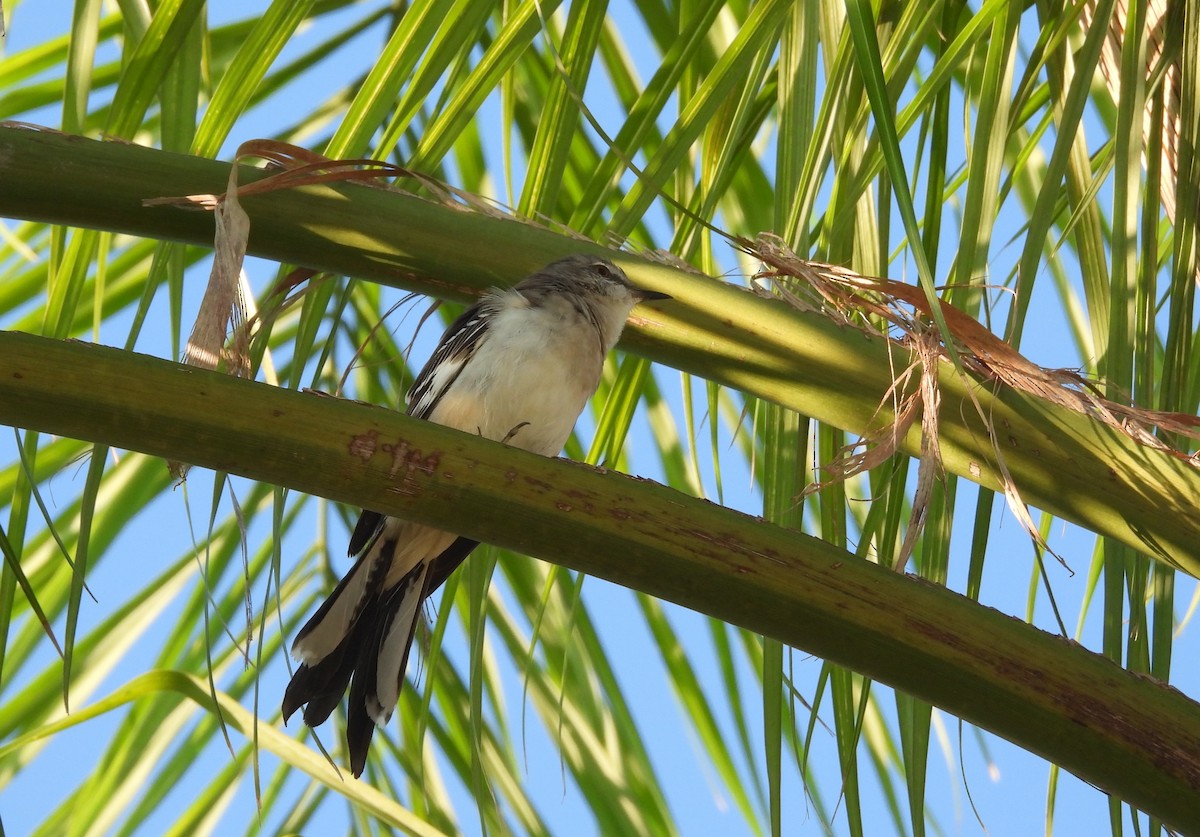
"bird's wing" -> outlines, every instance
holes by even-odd
[[[427,420],[442,397],[458,377],[487,335],[491,315],[495,309],[495,302],[489,294],[467,309],[449,326],[428,362],[421,370],[405,398],[409,415]],[[366,549],[382,529],[385,516],[379,512],[364,510],[361,514],[350,540],[348,554],[354,557]]]
[[[363,510],[358,520],[349,542],[348,555],[353,557],[362,553],[382,530],[385,519],[383,514],[375,511]]]
[[[453,384],[486,338],[495,308],[495,300],[489,295],[467,309],[449,327],[429,360],[418,375],[406,397],[409,415],[427,420],[442,397]]]

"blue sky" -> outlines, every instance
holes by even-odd
[[[599,580],[587,579],[585,598],[651,751],[663,786],[683,834],[748,834],[741,817],[731,809],[676,701],[632,592]],[[936,741],[930,753],[928,804],[944,834],[979,834],[971,802],[992,834],[1026,834],[1043,830],[1048,764],[1007,743],[935,712]],[[85,606],[83,632],[95,625],[121,596],[132,565],[143,575],[187,552],[189,509],[193,521],[205,521],[210,494],[207,474],[192,473],[187,490],[162,494],[138,530],[124,533],[88,580],[100,603]],[[112,716],[60,735],[0,795],[0,813],[10,834],[26,834],[92,767],[117,724]],[[1031,597],[1036,599],[1034,623],[1052,629],[1044,592],[1030,593],[1035,570],[1033,549],[1001,501],[993,513],[993,541],[984,580],[984,604],[1023,617]],[[336,79],[313,73],[294,82],[287,110],[260,107],[238,123],[223,152],[226,159],[243,140],[270,135],[296,119],[295,111],[322,100],[337,82],[368,66],[384,34],[376,28],[338,53]],[[584,803],[563,770],[549,735],[528,709],[526,777],[545,814],[561,833],[574,835]],[[1075,573],[1050,560],[1046,567],[1068,628],[1074,630],[1087,587],[1094,537],[1057,523],[1050,540]],[[1056,823],[1059,834],[1091,834],[1107,829],[1108,815],[1101,794],[1065,774],[1059,781]],[[71,5],[63,0],[13,4],[7,48],[9,55],[69,28]],[[1056,304],[1035,305],[1024,351],[1037,362],[1056,367],[1078,366]],[[707,620],[682,608],[664,606],[702,678],[718,683]],[[761,510],[751,477],[737,456],[723,459],[725,504],[753,513]],[[974,488],[962,483],[958,495],[959,516],[949,587],[965,588],[967,538],[974,509]],[[818,725],[811,760],[827,798],[836,799],[837,756],[832,735]],[[788,771],[784,812],[787,833],[818,833],[793,770]],[[1175,644],[1177,684],[1187,693],[1200,692],[1192,660],[1197,652],[1194,629],[1188,628]],[[630,471],[660,478],[644,421],[639,417],[630,441]],[[225,822],[252,829],[255,802],[248,776],[243,776]],[[892,830],[882,794],[868,777],[864,806],[870,833]],[[150,665],[153,641],[142,641],[118,675],[99,687],[100,696]],[[993,277],[999,282],[1019,253],[1000,224],[993,245]],[[801,693],[810,698],[820,661],[798,651],[790,655]],[[280,660],[263,671],[263,704],[273,706],[287,678]],[[284,546],[284,555],[299,555],[318,523],[311,512]],[[676,372],[660,368],[657,380],[679,416],[682,396]],[[170,357],[166,327],[148,330],[140,350]],[[603,124],[614,124],[609,97],[599,88],[587,101]],[[197,306],[205,270],[188,277],[184,321]],[[212,20],[239,18],[248,4],[213,0]],[[1081,641],[1090,648],[1099,648],[1099,604],[1085,622]],[[247,268],[256,287],[263,288],[274,278],[273,265],[252,261]],[[78,491],[84,472],[72,468],[55,479],[65,497]],[[640,37],[628,18],[628,4],[615,3],[609,12],[629,38]],[[459,789],[462,824],[467,833],[478,828],[465,787]],[[523,706],[520,677],[508,666],[508,706]],[[426,327],[412,356],[423,361],[436,337],[436,328]],[[1195,582],[1180,577],[1176,598],[1182,609],[1195,593]],[[483,124],[499,125],[498,103],[490,100],[478,116]],[[115,322],[100,339],[120,345],[127,323]],[[448,652],[466,660],[466,638],[455,630]],[[894,717],[894,703],[885,687],[875,686],[884,713]],[[321,824],[344,829],[339,806],[331,806]],[[57,113],[40,113],[21,118],[57,126]],[[217,769],[227,755],[212,747],[203,757]],[[0,455],[10,462],[15,455],[11,439],[0,440]],[[958,219],[950,212],[944,242],[954,241]],[[150,316],[166,323],[166,300],[160,298]],[[912,266],[897,265],[892,278],[913,278]],[[751,693],[745,710],[753,720],[758,712],[757,696]],[[292,50],[302,50],[304,38],[321,38],[324,32],[302,33]],[[655,55],[646,48],[644,79],[651,75]],[[249,543],[260,543],[269,533],[251,527]],[[392,321],[406,334],[418,317]],[[700,459],[709,468],[705,486],[712,493],[711,464],[702,450]],[[585,445],[592,436],[589,421],[578,426]],[[717,254],[728,267],[736,266],[732,253]],[[338,733],[328,724],[322,733],[327,743]],[[519,194],[521,171],[515,170],[512,191]],[[962,137],[951,143],[961,161]],[[185,801],[194,792],[185,786],[177,791]],[[500,148],[490,148],[489,158],[499,161]],[[845,829],[844,817],[837,818],[839,834]],[[499,198],[509,190],[498,182]]]

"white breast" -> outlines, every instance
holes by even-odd
[[[561,451],[581,411],[598,384],[603,364],[602,348],[593,324],[567,303],[530,307],[521,296],[513,294],[469,362],[430,415],[430,420],[545,455],[556,455]]]

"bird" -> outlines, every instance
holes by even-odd
[[[596,391],[607,354],[617,343],[631,310],[640,302],[671,299],[668,294],[638,288],[610,259],[578,253],[549,264],[507,289],[492,288],[451,323],[406,395],[407,414],[547,456],[560,454],[583,408]],[[362,510],[347,549],[357,561],[295,637],[290,651],[298,663],[281,705],[284,723],[302,706],[304,723],[313,728],[325,722],[349,688],[345,738],[352,776],[362,776],[375,726],[387,725],[397,704],[423,603],[469,555],[479,542],[455,534],[370,510]]]

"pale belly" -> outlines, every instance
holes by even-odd
[[[489,346],[481,347],[481,352],[498,344],[506,347],[500,362],[489,362],[487,357],[476,356],[469,362],[430,415],[430,420],[544,455],[557,455],[562,449],[588,399],[595,390],[601,371],[603,358],[590,333],[559,319],[545,328],[546,311],[525,311],[528,317],[512,320],[509,330],[488,335]]]
[[[551,457],[561,452],[579,416],[597,386],[603,367],[603,355],[592,325],[561,309],[557,317],[544,309],[519,307],[520,316],[504,319],[508,326],[487,336],[490,345],[482,346],[439,400],[428,420]],[[398,546],[385,580],[385,588],[396,585],[418,561],[440,554],[456,539],[454,534],[389,517],[385,537],[396,539]],[[497,346],[505,347],[501,355],[494,353]]]

